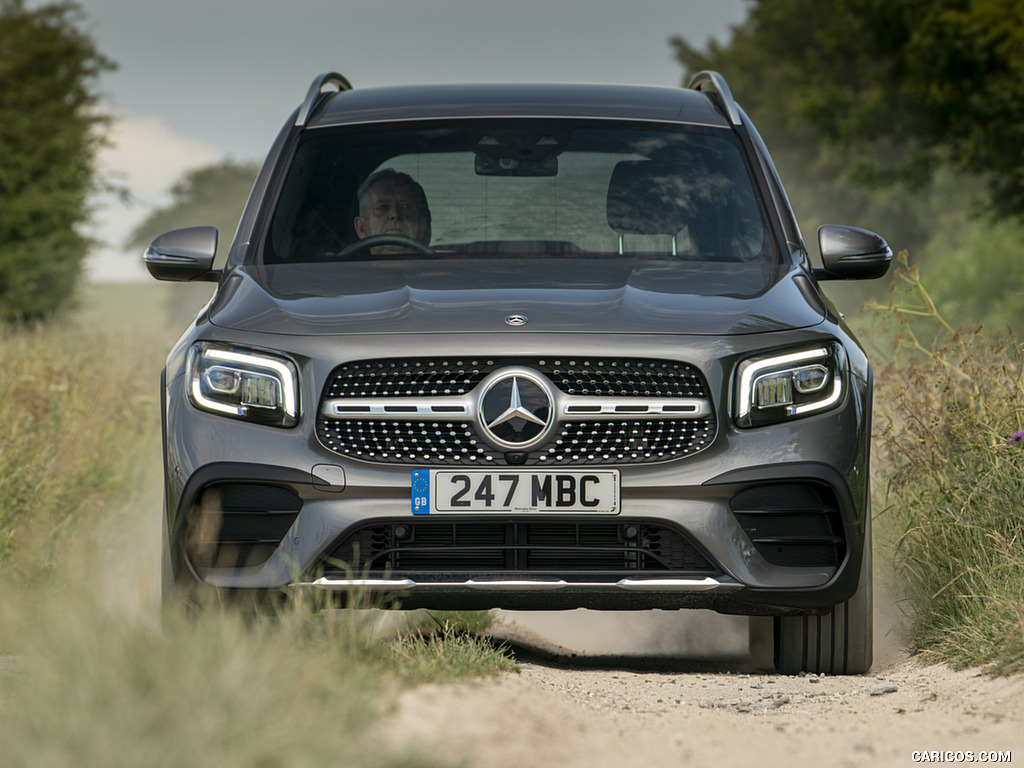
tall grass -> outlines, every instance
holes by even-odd
[[[80,593],[76,602],[37,594],[47,602],[33,605],[23,593],[20,600],[5,600],[0,642],[14,655],[13,671],[0,689],[0,733],[4,765],[42,768],[81,765],[95,766],[212,767],[356,765],[379,766],[431,766],[432,761],[395,753],[361,736],[385,709],[386,681],[397,678],[369,643],[353,641],[353,630],[329,628],[312,616],[304,623],[297,614],[284,617],[247,617],[237,612],[209,611],[198,617],[169,611],[160,626],[130,621]]]
[[[917,270],[901,253],[891,303],[872,307],[885,313],[894,352],[876,377],[876,449],[873,461],[883,477],[888,499],[881,521],[894,539],[897,575],[907,588],[907,611],[912,623],[910,650],[925,658],[963,666],[988,665],[994,672],[1024,672],[1024,416],[1024,349],[1018,339],[995,334],[982,327],[953,328],[937,310]]]
[[[141,446],[158,431],[157,377],[162,355],[152,338],[66,322],[52,326],[29,328],[3,327],[0,342],[0,575],[35,581],[55,569],[58,546],[69,539],[78,523],[102,513],[103,508],[127,491]]]
[[[274,613],[250,613],[208,605],[198,614],[175,607],[163,612],[161,622],[130,620],[82,587],[72,587],[62,594],[46,588],[0,593],[0,647],[10,654],[12,671],[0,675],[0,739],[5,767],[62,768],[70,765],[163,768],[297,768],[329,765],[414,768],[439,765],[431,756],[398,751],[379,724],[403,686],[504,672],[514,665],[481,640],[449,630],[431,637],[378,633],[373,612],[312,612],[295,605]]]
[[[299,599],[273,615],[227,610],[216,604],[186,614],[181,606],[158,606],[160,490],[158,375],[174,332],[148,325],[113,324],[93,307],[89,320],[0,333],[0,765],[39,768],[74,765],[263,768],[339,765],[435,766],[431,757],[396,752],[374,725],[403,686],[514,671],[511,659],[474,634],[489,617],[476,615],[425,617],[433,629],[379,630],[379,612],[333,612]]]

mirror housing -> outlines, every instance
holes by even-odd
[[[144,262],[151,275],[158,280],[186,282],[195,281],[205,281],[216,282],[220,277],[220,271],[213,269],[218,239],[218,230],[211,226],[197,226],[170,231],[154,239],[143,255]]]
[[[892,251],[883,238],[873,232],[855,227],[843,225],[822,225],[818,231],[819,250],[824,267],[813,269],[814,277],[820,280],[851,279],[872,279],[884,276],[888,270],[892,257]]]

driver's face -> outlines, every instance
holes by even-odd
[[[361,239],[375,235],[403,235],[424,242],[427,229],[427,219],[417,207],[414,191],[404,184],[385,179],[373,184],[368,190],[367,203],[362,215],[354,218],[354,226],[357,236]],[[379,252],[409,252],[399,246],[381,246]]]

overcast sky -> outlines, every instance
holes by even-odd
[[[229,157],[239,160],[261,160],[286,117],[301,101],[315,74],[338,70],[358,87],[423,83],[494,82],[610,82],[679,86],[683,70],[673,59],[668,39],[676,34],[701,47],[710,37],[727,38],[729,27],[745,17],[745,0],[475,0],[371,0],[358,4],[334,0],[78,0],[87,15],[87,28],[101,51],[118,64],[118,70],[103,77],[99,88],[117,121],[112,146],[102,157],[103,168],[128,184],[136,201],[131,207],[101,199],[96,235],[109,243],[92,257],[89,273],[97,280],[145,278],[138,253],[125,253],[117,246],[151,206],[166,202],[167,187],[187,169]]]

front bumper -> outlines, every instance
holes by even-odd
[[[585,516],[445,515],[414,516],[409,513],[409,487],[362,489],[327,485],[322,474],[258,464],[212,463],[194,473],[183,492],[171,534],[173,563],[180,578],[227,590],[259,590],[306,587],[337,594],[352,592],[399,598],[405,607],[530,610],[586,608],[616,610],[663,608],[710,608],[725,613],[756,614],[822,609],[849,598],[856,587],[865,538],[853,499],[841,475],[824,465],[807,462],[756,467],[725,473],[700,486],[675,486],[672,490],[625,486],[620,515],[589,518]],[[765,488],[814,489],[827,501],[836,525],[828,553],[818,536],[812,550],[776,537],[760,543],[737,503]],[[210,510],[225,519],[213,546],[199,539],[210,529],[202,517]],[[236,498],[238,489],[257,489],[259,501]],[[267,522],[277,520],[276,533]]]
[[[724,412],[712,445],[698,454],[659,463],[621,467],[621,505],[617,515],[594,516],[432,514],[421,519],[411,513],[410,467],[378,464],[342,457],[323,446],[309,418],[293,429],[266,427],[199,412],[186,401],[181,375],[169,380],[164,399],[168,529],[172,564],[177,580],[232,591],[309,588],[339,595],[352,591],[399,597],[403,606],[457,609],[593,609],[709,608],[728,614],[777,614],[822,610],[848,599],[856,591],[864,547],[869,545],[867,509],[867,435],[869,388],[857,375],[842,405],[826,413],[755,429],[736,429]],[[654,529],[698,553],[702,561],[664,559],[662,551],[625,535],[629,528]],[[696,360],[708,374],[715,402],[728,403],[728,364]],[[300,359],[304,381],[323,381],[330,368],[315,355]],[[536,542],[571,526],[582,526],[573,541]],[[422,526],[411,546],[395,538],[398,526]],[[456,527],[478,526],[467,541]],[[317,403],[320,393],[311,387],[304,401]],[[366,542],[375,536],[383,543],[369,553]],[[358,552],[349,546],[354,537],[362,543]]]

